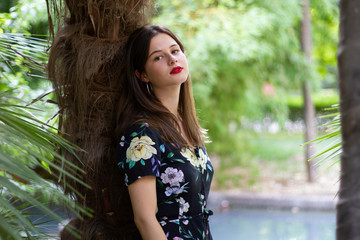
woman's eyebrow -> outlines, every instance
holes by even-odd
[[[162,52],[162,50],[156,50],[152,52],[149,56],[150,57],[154,54],[160,52]]]
[[[149,56],[150,57],[154,54],[162,51],[163,50],[156,50],[152,52]],[[177,46],[179,45],[175,43],[175,44],[170,45],[169,49],[170,48],[171,48],[175,46]]]

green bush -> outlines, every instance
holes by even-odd
[[[324,111],[324,109],[329,108],[334,105],[339,103],[339,96],[338,92],[334,89],[324,89],[322,90],[317,92],[313,94],[313,100],[315,107],[316,113],[320,113]],[[295,120],[303,117],[303,98],[301,94],[292,94],[294,95],[289,95],[287,98],[287,104],[289,111],[289,117],[291,120]]]

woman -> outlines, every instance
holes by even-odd
[[[121,139],[117,151],[117,162],[125,177],[125,183],[128,187],[136,225],[143,240],[152,239],[156,240],[165,239],[212,239],[208,223],[208,215],[213,213],[205,208],[213,173],[213,169],[204,146],[205,133],[199,126],[196,115],[187,61],[182,44],[172,32],[165,27],[157,26],[147,26],[137,29],[129,38],[126,48],[126,78],[124,82],[121,103],[119,111],[117,132]]]

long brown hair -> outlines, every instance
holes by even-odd
[[[176,143],[179,147],[187,146],[187,142],[182,136],[179,130],[180,128],[177,120],[174,114],[170,113],[157,98],[153,93],[152,95],[147,88],[146,83],[142,82],[135,74],[137,70],[140,74],[145,71],[145,65],[148,58],[149,47],[151,39],[158,34],[163,33],[168,35],[176,41],[183,53],[184,47],[180,40],[170,30],[162,26],[152,25],[139,28],[132,33],[127,41],[125,57],[126,61],[125,66],[125,78],[123,82],[122,92],[119,105],[118,116],[117,136],[120,137],[128,126],[137,122],[146,121],[159,131],[165,141],[172,143]],[[178,111],[182,121],[185,133],[191,145],[201,146],[204,142],[204,132],[200,127],[197,119],[192,89],[191,79],[189,77],[181,86],[180,91]]]

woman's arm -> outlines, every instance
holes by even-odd
[[[155,176],[146,176],[137,180],[128,187],[134,215],[134,220],[137,227],[141,235],[143,240],[168,240],[162,228],[156,218],[157,203],[156,188],[156,180]]]

